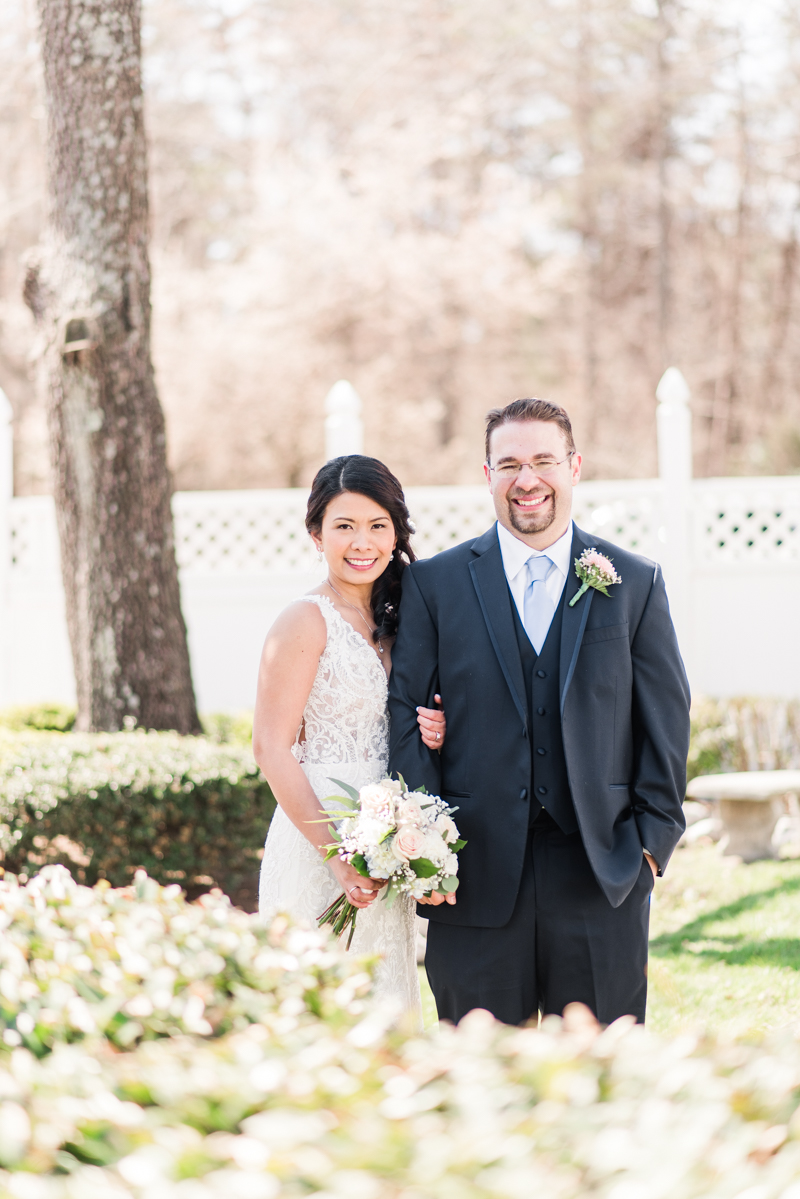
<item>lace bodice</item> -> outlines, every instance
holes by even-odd
[[[324,596],[308,595],[302,601],[317,604],[326,622],[327,639],[292,750],[322,806],[339,803],[328,798],[342,791],[334,779],[358,788],[386,777],[388,762],[388,681],[376,652]],[[271,823],[263,857],[260,884],[260,911],[266,920],[283,910],[311,926],[341,891],[335,877],[312,845],[279,805]],[[375,994],[422,1018],[416,962],[414,905],[410,897],[403,894],[389,908],[381,899],[359,913],[352,948],[354,953],[379,955],[381,960],[376,979]]]
[[[387,676],[376,653],[362,636],[341,615],[330,600],[320,595],[306,595],[300,602],[315,603],[326,621],[327,643],[320,657],[317,673],[304,710],[303,723],[292,751],[299,761],[309,766],[317,764],[381,764],[380,771],[384,770],[388,757],[388,741]]]

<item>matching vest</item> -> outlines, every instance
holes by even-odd
[[[509,597],[522,662],[527,698],[532,766],[531,771],[532,790],[529,823],[533,823],[543,807],[564,833],[569,834],[579,831],[568,781],[562,738],[559,705],[559,662],[562,621],[567,588],[565,586],[540,654],[536,654],[524,628],[510,590]]]

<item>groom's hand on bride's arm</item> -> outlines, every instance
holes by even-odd
[[[423,742],[429,749],[440,750],[444,743],[446,732],[446,720],[442,705],[441,695],[437,694],[433,697],[438,708],[432,709],[419,706],[416,708],[417,720]]]

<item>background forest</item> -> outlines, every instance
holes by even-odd
[[[178,489],[306,485],[321,460],[323,396],[338,377],[348,377],[365,400],[366,450],[385,459],[407,484],[476,482],[481,455],[481,417],[488,407],[525,393],[551,396],[569,406],[592,477],[641,477],[655,474],[655,385],[666,364],[678,364],[692,386],[697,475],[779,473],[800,471],[798,232],[800,228],[800,19],[794,6],[739,6],[719,0],[280,0],[149,0],[144,33],[153,235],[155,363]],[[26,251],[38,240],[44,220],[44,116],[32,4],[7,0],[0,10],[0,382],[16,409],[16,493],[50,491],[44,406],[37,381],[35,328],[21,297]]]

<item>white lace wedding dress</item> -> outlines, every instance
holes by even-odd
[[[311,594],[300,601],[316,603],[326,622],[327,640],[303,715],[304,741],[297,740],[292,748],[318,798],[330,809],[337,805],[323,802],[338,791],[332,777],[358,788],[387,776],[388,740],[387,676],[375,652],[326,597]],[[278,806],[269,829],[260,873],[259,910],[266,920],[281,911],[311,926],[341,891],[331,871],[305,837]],[[404,1010],[422,1016],[416,961],[414,904],[410,897],[402,896],[389,909],[380,897],[358,914],[351,953],[377,953],[383,957],[377,972],[375,993],[380,998],[393,1000]]]

